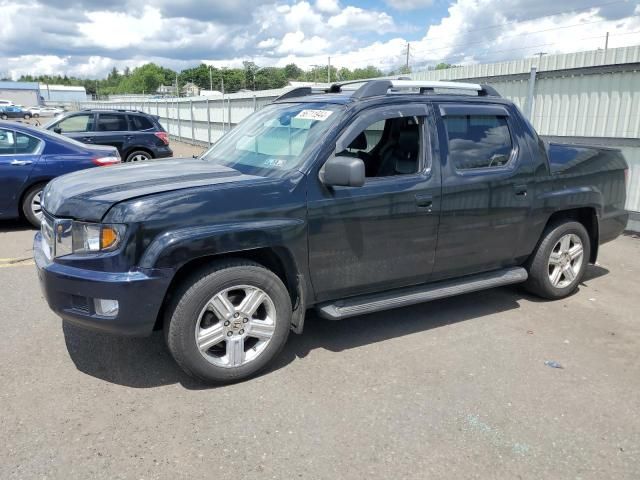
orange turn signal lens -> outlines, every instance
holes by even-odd
[[[114,228],[105,226],[101,229],[100,242],[100,249],[108,249],[116,244],[118,240],[118,232]]]

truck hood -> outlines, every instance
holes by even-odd
[[[92,168],[76,172],[59,177],[50,182],[43,193],[43,209],[54,216],[99,222],[109,209],[117,203],[138,197],[176,190],[236,182],[244,182],[264,180],[262,177],[250,176],[228,167],[216,165],[197,159],[174,159],[168,160]]]

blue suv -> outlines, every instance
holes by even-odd
[[[58,118],[46,125],[47,129],[64,135],[87,144],[104,145],[113,146],[117,148],[124,162],[134,162],[157,158],[172,157],[173,153],[169,146],[169,136],[158,120],[158,116],[132,110],[92,110],[88,109],[68,114]]]

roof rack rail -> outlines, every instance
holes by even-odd
[[[418,89],[420,93],[432,92],[436,89],[445,89],[475,91],[478,96],[493,96],[500,97],[499,93],[491,86],[472,83],[467,83],[447,81],[430,81],[408,80],[379,80],[369,81],[361,87],[353,94],[353,98],[362,99],[386,94],[391,90],[396,92],[403,89]]]
[[[309,86],[303,86],[294,88],[282,94],[272,101],[274,102],[297,97],[310,95],[316,93],[328,93],[327,89],[323,88],[316,88]]]
[[[395,79],[356,80],[331,84],[328,88],[314,89],[308,86],[295,88],[277,97],[274,101],[277,101],[319,93],[339,93],[344,91],[343,87],[358,84],[363,85],[355,90],[351,98],[358,99],[363,99],[372,97],[385,95],[390,92],[397,93],[405,89],[418,90],[420,94],[427,93],[433,93],[437,89],[462,90],[477,92],[477,96],[485,96],[500,97],[500,95],[493,87],[483,84],[467,83],[452,81],[429,81],[411,80],[406,77]]]

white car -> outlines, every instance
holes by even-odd
[[[56,116],[64,113],[64,110],[56,107],[36,106],[37,107],[32,107],[28,109],[29,113],[35,118],[39,117]]]

